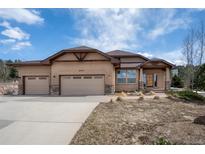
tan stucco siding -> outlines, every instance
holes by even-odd
[[[88,53],[86,57],[85,56],[85,60],[109,60],[107,58],[102,55],[98,53]]]
[[[77,59],[73,53],[67,53],[55,59],[56,60],[77,60]]]
[[[50,66],[23,66],[19,67],[16,67],[18,71],[18,76],[22,78],[24,76],[34,76],[43,75],[50,76]],[[20,82],[22,83],[22,79]]]
[[[133,57],[130,57],[126,58],[120,58],[120,61],[123,62],[144,62],[146,61],[142,58],[138,57],[132,58]]]
[[[87,54],[84,60],[107,60],[107,58],[102,55],[98,53],[87,53]],[[67,53],[55,59],[56,60],[72,60],[70,61],[74,60],[77,60],[76,56],[72,53]]]
[[[165,70],[161,69],[145,69],[144,68],[143,73],[147,74],[151,74],[156,73],[157,75],[158,81],[157,85],[158,83],[157,88],[161,89],[165,89]]]
[[[56,85],[60,84],[59,83],[59,75],[71,75],[96,74],[104,74],[105,76],[105,84],[114,86],[115,82],[114,75],[114,66],[110,63],[112,62],[103,61],[99,61],[97,62],[54,62],[51,68],[52,75],[51,84]]]

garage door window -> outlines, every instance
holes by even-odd
[[[77,77],[73,77],[73,79],[81,79],[81,77],[79,76],[75,76]]]
[[[44,77],[39,77],[39,80],[46,80],[48,78]]]
[[[85,76],[84,79],[92,79],[92,77],[90,76]]]
[[[95,79],[102,79],[104,77],[100,76],[95,76]]]
[[[37,78],[33,77],[28,77],[28,80],[35,80]]]

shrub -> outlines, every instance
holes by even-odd
[[[182,88],[183,87],[183,83],[180,77],[179,77],[175,75],[175,76],[172,77],[171,87],[172,86],[173,87]]]
[[[184,99],[190,101],[194,100],[199,101],[205,101],[205,97],[202,96],[195,92],[187,90],[183,91],[180,91],[176,92],[176,96],[177,96],[182,99]]]
[[[154,143],[156,145],[171,145],[171,142],[166,139],[162,137],[158,138]]]

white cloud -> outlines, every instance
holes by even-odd
[[[135,21],[140,17],[140,12],[142,12],[138,9],[84,9],[82,10],[77,12],[76,16],[82,20],[78,20],[78,24],[77,25],[81,35],[81,37],[74,40],[74,43],[79,45],[82,44],[98,48],[104,50],[122,49],[131,48],[135,48],[139,46],[137,39],[136,34],[140,29],[140,25]]]
[[[160,36],[170,33],[175,30],[177,29],[181,29],[186,28],[188,24],[190,21],[187,17],[183,16],[184,17],[177,17],[176,14],[176,10],[174,9],[163,9],[162,8],[161,13],[159,13],[157,18],[154,19],[156,20],[155,22],[156,24],[152,30],[148,33],[147,38],[152,39],[152,40],[155,39]]]
[[[154,54],[158,57],[156,58],[161,58],[170,62],[176,65],[184,65],[185,63],[184,58],[183,60],[183,56],[181,52],[181,49],[175,49],[177,50],[169,51],[163,51],[157,52]]]
[[[153,56],[153,55],[147,52],[138,52],[138,54],[142,55],[148,58],[152,58]]]
[[[0,44],[4,44],[5,45],[15,43],[17,41],[14,39],[2,39],[4,40],[0,40]]]
[[[190,21],[186,12],[184,13],[178,14],[178,10],[172,9],[82,9],[70,12],[75,14],[77,24],[76,25],[77,29],[79,32],[80,36],[74,39],[71,37],[69,41],[73,42],[74,45],[87,45],[93,47],[98,48],[105,51],[116,49],[135,50],[145,46],[149,43],[150,45],[154,41],[160,36],[162,36],[172,32],[178,29],[186,28]]]
[[[28,41],[24,41],[26,42],[19,42],[14,45],[11,49],[14,50],[20,50],[26,47],[29,47],[33,45]]]
[[[23,31],[18,27],[10,27],[9,29],[5,29],[5,30],[1,32],[1,34],[13,39],[22,40],[31,38],[29,37],[31,36],[27,33]]]
[[[41,16],[40,18],[40,13],[38,11],[34,10],[25,9],[15,8],[16,9],[12,8],[14,9],[0,9],[0,18],[2,18],[8,20],[14,20],[20,23],[31,24],[36,24],[43,23],[44,21],[44,20]]]
[[[0,23],[0,26],[7,28],[10,28],[10,23],[6,21],[4,21]]]

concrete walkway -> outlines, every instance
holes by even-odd
[[[29,97],[20,96],[16,97],[6,97],[0,96],[0,144],[68,144],[82,124],[87,118],[94,108],[101,102],[106,102],[110,100],[111,96],[99,96],[77,97],[37,97],[33,96]]]

